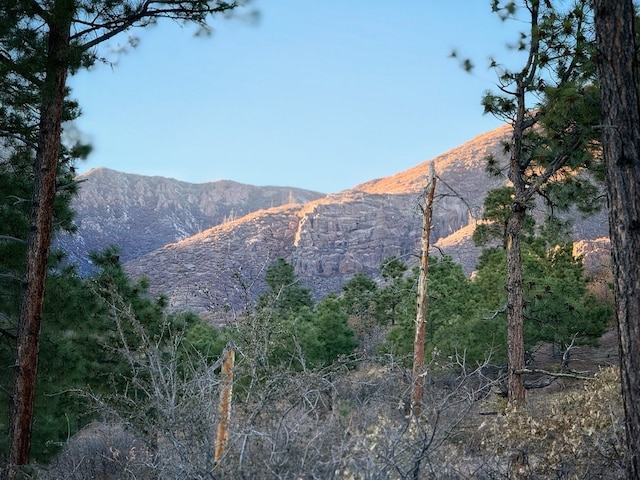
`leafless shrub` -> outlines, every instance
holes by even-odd
[[[308,369],[299,345],[295,345],[296,358],[287,363],[269,361],[268,323],[255,322],[246,335],[239,335],[234,373],[234,393],[227,449],[217,464],[213,460],[217,422],[220,379],[218,364],[208,365],[193,352],[186,357],[180,348],[181,334],[167,323],[160,335],[150,336],[124,303],[114,297],[111,306],[120,341],[119,351],[128,364],[130,373],[111,396],[88,393],[102,417],[117,425],[123,437],[104,440],[99,443],[89,434],[74,439],[44,478],[57,479],[64,470],[78,473],[76,478],[129,479],[263,479],[363,479],[464,478],[473,474],[477,467],[467,465],[460,453],[464,448],[466,420],[473,406],[487,394],[492,382],[483,376],[485,365],[469,368],[462,356],[443,360],[435,352],[425,371],[425,394],[420,416],[416,417],[410,408],[411,374],[404,360],[389,356],[374,358],[344,358],[326,369]],[[130,343],[125,331],[135,331],[136,347]]]
[[[133,466],[127,471],[128,477],[117,475],[99,478],[115,478],[194,479],[215,478],[213,459],[217,416],[219,376],[215,371],[219,364],[210,365],[194,352],[186,351],[182,343],[183,333],[166,321],[159,334],[152,337],[134,315],[130,308],[116,295],[111,295],[109,299],[113,318],[119,340],[117,350],[128,366],[128,374],[114,382],[114,392],[107,395],[91,392],[84,392],[100,416],[110,423],[119,425],[145,445],[145,455],[131,458],[129,463]],[[126,332],[133,332],[135,340],[133,344]],[[119,446],[112,446],[120,452]]]
[[[482,376],[482,367],[468,371],[459,358],[454,360],[455,365],[438,365],[438,375],[428,376],[424,407],[419,418],[414,418],[410,409],[411,374],[402,361],[389,356],[375,359],[350,359],[326,371],[274,372],[261,382],[252,383],[252,391],[235,405],[234,425],[230,447],[220,466],[224,478],[276,478],[280,479],[319,478],[397,479],[402,478],[461,478],[458,455],[454,451],[463,421],[477,400],[487,394],[490,381]]]
[[[353,432],[342,456],[345,461],[340,470],[342,478],[402,479],[415,478],[462,478],[459,444],[464,438],[465,423],[474,405],[488,394],[492,381],[483,376],[484,365],[469,369],[461,356],[442,362],[435,354],[426,370],[424,397],[420,416],[415,418],[410,408],[411,377],[401,361],[388,357],[366,370],[351,375],[345,385],[344,401],[353,408],[343,419]]]
[[[618,368],[610,367],[599,372],[592,381],[586,382],[583,389],[564,394],[546,405],[537,404],[535,409],[530,406],[529,411],[518,411],[506,408],[500,414],[481,425],[482,445],[486,452],[495,458],[494,472],[510,473],[510,478],[607,479],[625,479],[624,460],[624,428]]]
[[[97,480],[120,479],[134,479],[153,478],[153,471],[146,466],[153,462],[152,454],[146,446],[120,425],[104,423],[96,423],[86,427],[69,441],[64,450],[54,462],[47,468],[41,471],[38,477],[44,480],[80,480],[93,479]]]

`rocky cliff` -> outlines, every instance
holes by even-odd
[[[168,293],[173,309],[189,308],[202,313],[219,311],[224,308],[240,308],[255,297],[264,287],[262,280],[265,268],[278,257],[284,257],[294,265],[300,278],[319,297],[339,289],[344,282],[358,272],[376,275],[383,260],[392,255],[399,256],[412,265],[417,259],[421,221],[419,201],[427,179],[430,162],[434,162],[438,179],[434,209],[434,219],[431,237],[435,254],[451,255],[470,275],[480,250],[470,241],[475,221],[479,218],[484,197],[489,189],[505,183],[506,179],[490,178],[484,173],[485,159],[489,154],[504,161],[502,143],[510,134],[507,126],[480,136],[436,158],[393,176],[368,182],[342,192],[311,200],[302,205],[289,205],[256,211],[132,259],[125,264],[131,275],[148,275],[153,291]],[[587,220],[578,217],[574,230],[577,239],[594,239],[607,235],[606,221],[602,214]]]
[[[193,184],[162,177],[150,177],[123,173],[99,167],[79,176],[80,190],[73,204],[78,232],[72,235],[62,235],[56,243],[68,253],[70,262],[77,264],[83,274],[91,270],[86,254],[93,250],[99,251],[112,244],[118,245],[121,250],[121,257],[124,261],[136,258],[163,246],[192,236],[213,226],[231,222],[252,212],[286,204],[303,204],[324,196],[322,193],[287,187],[258,187],[227,181]]]

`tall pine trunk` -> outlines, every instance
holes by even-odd
[[[507,278],[507,306],[506,310],[507,324],[508,364],[509,369],[508,376],[508,399],[511,406],[523,407],[525,403],[525,390],[523,373],[525,357],[524,350],[524,327],[523,323],[524,313],[522,260],[521,259],[521,234],[526,212],[526,208],[518,204],[514,204],[507,225],[506,248]]]
[[[617,321],[620,345],[620,366],[628,452],[628,478],[640,479],[640,104],[638,92],[638,65],[634,33],[634,9],[632,0],[594,0],[598,68],[600,81],[603,115],[603,150],[606,169],[607,196],[609,207],[609,225],[612,253]]]
[[[515,96],[517,103],[517,110],[513,125],[509,172],[509,178],[513,184],[514,190],[514,197],[507,225],[505,242],[507,270],[507,303],[506,307],[508,360],[509,365],[508,376],[508,400],[511,405],[517,407],[523,407],[525,403],[525,389],[522,371],[524,367],[524,321],[523,276],[521,254],[521,239],[527,208],[527,196],[526,185],[523,178],[526,163],[523,159],[523,142],[524,132],[533,124],[526,119],[525,97],[526,89],[526,81],[522,78],[518,78]]]
[[[56,177],[60,148],[61,127],[66,85],[71,18],[73,2],[69,0],[61,0],[56,3],[49,21],[49,31],[45,77],[42,89],[38,141],[34,165],[34,180],[27,248],[25,276],[18,329],[13,392],[11,397],[9,438],[8,477],[12,478],[15,474],[14,465],[23,465],[28,462],[31,442],[39,343],[48,263],[53,224],[54,203],[56,192]]]

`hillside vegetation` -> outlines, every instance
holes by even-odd
[[[48,311],[39,388],[39,406],[35,426],[34,458],[48,467],[33,467],[32,474],[44,479],[129,478],[415,478],[498,478],[509,473],[514,458],[525,454],[527,475],[553,475],[563,471],[572,478],[597,472],[599,478],[618,478],[622,459],[619,452],[621,412],[616,380],[617,348],[606,335],[602,347],[597,343],[608,327],[611,314],[605,303],[593,301],[580,259],[573,257],[570,246],[545,253],[533,244],[530,255],[531,315],[548,321],[533,323],[528,335],[531,375],[530,415],[511,412],[504,401],[504,363],[505,349],[501,253],[486,253],[473,280],[465,276],[460,265],[447,258],[432,258],[429,288],[428,362],[425,368],[426,392],[420,417],[413,416],[410,403],[412,332],[415,318],[416,272],[394,256],[382,264],[379,282],[365,275],[354,276],[338,295],[332,294],[316,302],[285,259],[279,259],[264,270],[266,289],[256,303],[226,314],[223,328],[214,328],[194,315],[167,314],[166,298],[149,298],[146,284],[133,282],[122,269],[116,249],[92,257],[100,272],[86,280],[68,271],[51,278],[51,288],[59,292]],[[214,461],[221,415],[219,401],[224,379],[220,369],[225,350],[235,351],[229,435],[222,457]],[[75,298],[84,303],[83,315],[74,328],[63,320],[76,309]],[[560,283],[564,293],[556,297]]]

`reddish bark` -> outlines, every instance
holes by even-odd
[[[56,174],[59,155],[62,118],[67,76],[67,56],[69,48],[71,18],[64,2],[59,2],[59,10],[52,13],[49,32],[45,79],[42,91],[43,99],[40,110],[39,137],[34,166],[34,186],[27,244],[26,267],[18,330],[14,382],[10,413],[10,447],[7,465],[22,465],[28,463],[31,440],[39,344],[47,269],[53,224],[54,204],[56,192]]]
[[[606,183],[609,208],[609,223],[614,275],[614,290],[616,305],[616,314],[620,345],[620,367],[627,439],[628,463],[628,478],[640,479],[640,101],[638,91],[638,64],[634,33],[634,9],[632,0],[595,0],[593,4],[595,17],[598,69],[601,88],[603,119],[603,151],[606,168]]]

